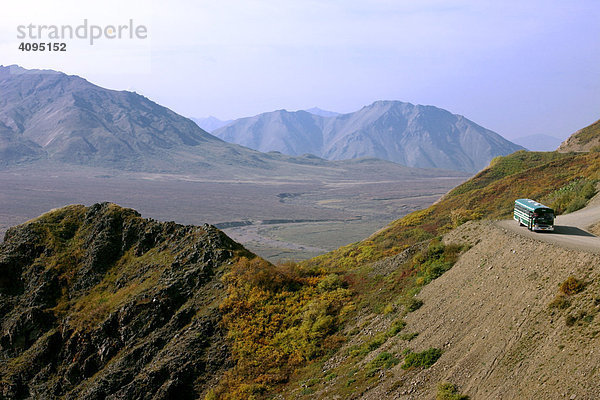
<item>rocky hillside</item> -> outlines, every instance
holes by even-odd
[[[600,342],[600,271],[596,267],[600,261],[600,255],[566,249],[509,232],[489,222],[469,222],[445,235],[443,241],[446,246],[459,245],[469,248],[447,272],[423,287],[412,300],[420,308],[406,313],[402,298],[390,296],[381,312],[365,310],[360,322],[352,328],[360,332],[338,351],[337,356],[326,363],[321,378],[310,384],[311,396],[299,396],[303,389],[290,389],[299,398],[327,399],[350,396],[357,399],[526,399],[595,399],[600,390],[600,362],[596,353]],[[403,267],[400,259],[388,260],[387,269],[373,268],[371,273],[379,275],[384,284],[380,291],[385,297],[387,285],[398,279],[395,269]],[[393,328],[396,318],[405,313],[401,333],[376,341]],[[420,363],[408,362],[409,354],[421,354]],[[355,352],[365,343],[371,345],[372,351]]]
[[[590,151],[594,148],[600,146],[600,120],[576,132],[561,144],[558,149],[559,152],[585,152]]]
[[[462,116],[431,106],[414,105],[397,101],[378,101],[353,113],[327,116],[304,111],[290,112],[281,110],[237,120],[225,127],[216,130],[212,133],[228,142],[239,144],[262,151],[278,151],[286,154],[297,155],[308,153],[331,160],[338,160],[365,157],[375,157],[414,167],[451,169],[472,172],[477,172],[486,166],[493,157],[508,154],[523,148],[508,141],[497,134],[478,125]]]
[[[227,267],[241,255],[250,254],[212,226],[192,227],[143,219],[135,211],[104,202],[90,207],[72,206],[50,212],[23,225],[10,229],[0,249],[0,319],[2,326],[0,341],[0,398],[133,399],[198,398],[215,379],[230,365],[231,352],[221,327],[218,306],[225,294],[220,278]]]
[[[94,85],[82,78],[53,71],[27,70],[14,66],[0,67],[0,124],[5,144],[2,149],[6,156],[1,161],[37,156],[65,162],[97,165],[122,163],[146,157],[160,158],[160,152],[186,147],[199,149],[204,145],[214,145],[219,141],[199,128],[191,121],[133,92],[108,90]]]

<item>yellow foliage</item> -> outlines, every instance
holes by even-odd
[[[418,226],[422,224],[427,217],[434,211],[430,208],[422,210],[420,210],[412,213],[397,221],[399,226],[410,227]]]
[[[230,340],[232,354],[236,362],[235,367],[228,371],[213,392],[217,398],[236,399],[259,397],[275,384],[287,381],[293,369],[322,355],[326,346],[333,342],[329,339],[338,329],[348,312],[352,309],[350,292],[337,275],[304,270],[294,264],[275,266],[258,257],[253,259],[241,258],[222,279],[227,284],[227,297],[220,307],[223,317],[222,322]]]

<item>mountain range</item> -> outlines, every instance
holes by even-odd
[[[290,155],[313,154],[329,160],[338,160],[365,157],[376,157],[409,166],[425,168],[439,168],[475,172],[485,167],[493,157],[511,153],[524,148],[505,139],[496,133],[480,126],[464,117],[433,106],[415,105],[398,101],[378,101],[353,113],[325,116],[305,111],[290,112],[282,110],[260,114],[256,116],[239,119],[213,132],[214,135],[228,142],[237,143],[261,151],[277,151]]]
[[[353,168],[358,164],[333,164],[314,156],[293,157],[277,153],[266,154],[235,144],[227,143],[203,130],[194,122],[134,92],[110,90],[95,85],[80,77],[49,70],[29,70],[14,65],[0,67],[0,167],[44,162],[149,172],[191,173],[224,177],[277,176],[297,175],[318,176],[335,170],[334,174],[343,174],[345,165]],[[366,163],[386,171],[420,175],[420,172],[379,160],[371,160]],[[432,172],[423,172],[426,176]]]
[[[189,118],[192,120],[201,128],[208,132],[212,132],[235,121],[233,120],[221,120],[213,116],[198,118]],[[327,117],[335,116],[340,115],[340,113],[324,110],[317,107],[312,107],[312,108],[304,110],[305,111],[312,114]]]
[[[324,164],[320,157],[330,160],[377,158],[408,166],[475,172],[486,166],[493,157],[510,153],[522,148],[465,118],[431,106],[420,106],[394,101],[380,101],[351,114],[339,114],[314,108],[309,111],[290,112],[282,110],[237,120],[214,131],[214,137],[194,122],[136,93],[104,89],[82,78],[54,71],[27,70],[14,65],[7,67],[0,66],[0,90],[3,95],[0,101],[0,165],[46,160],[79,165],[146,171],[176,172],[223,171],[237,167],[259,170],[294,169],[296,164]],[[208,118],[205,123],[221,124],[216,118]],[[318,157],[297,157],[310,153]]]

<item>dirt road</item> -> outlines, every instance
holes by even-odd
[[[523,226],[519,226],[518,222],[512,219],[508,220],[499,221],[498,225],[506,229],[534,239],[559,245],[563,247],[579,250],[590,251],[596,253],[600,253],[600,238],[587,231],[588,227],[599,221],[600,221],[600,205],[594,204],[576,212],[559,216],[555,220],[555,231],[551,233],[549,232],[532,232]]]

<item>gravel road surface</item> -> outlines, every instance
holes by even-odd
[[[534,239],[556,244],[568,248],[579,250],[590,251],[596,253],[600,253],[600,238],[587,231],[588,227],[599,221],[600,221],[600,206],[594,205],[569,214],[558,216],[555,220],[555,232],[532,232],[523,226],[519,226],[518,222],[512,219],[508,220],[499,221],[498,225],[506,229]]]

